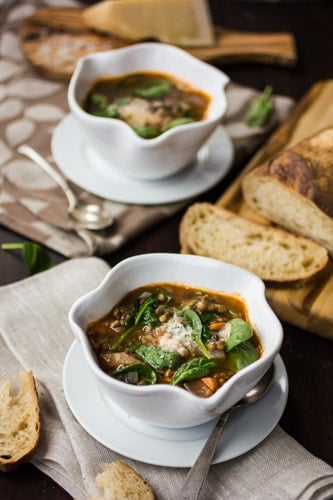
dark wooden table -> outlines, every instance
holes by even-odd
[[[210,0],[211,7],[215,23],[232,29],[260,31],[291,31],[296,37],[299,59],[297,67],[291,68],[254,64],[235,64],[221,67],[234,81],[261,89],[268,83],[272,84],[275,92],[291,96],[298,100],[317,80],[333,78],[332,50],[333,1],[301,1],[259,2],[231,0]],[[283,428],[313,454],[333,465],[333,402],[332,391],[333,369],[333,343],[284,323],[285,336],[281,353],[289,375],[290,391],[287,406],[280,423]],[[32,498],[64,499],[70,497],[60,487],[28,463],[17,472],[0,475],[0,497],[7,500],[11,499]],[[116,253],[105,258],[112,265],[122,259],[135,254],[159,251],[179,252],[178,227],[181,213],[146,232]],[[0,250],[0,285],[16,281],[26,276],[24,265],[17,256]],[[200,197],[201,200],[215,201],[231,181],[243,165],[238,165],[229,177],[216,187]],[[22,237],[0,226],[0,242],[11,241],[21,241]],[[51,254],[56,263],[64,260],[59,255]]]

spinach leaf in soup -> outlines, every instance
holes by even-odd
[[[171,83],[166,80],[154,80],[150,82],[138,87],[133,89],[133,94],[147,99],[160,98],[166,96],[170,91],[172,87]]]
[[[196,121],[192,118],[188,117],[180,117],[182,118],[177,118],[170,121],[165,128],[164,131],[166,131],[177,126],[195,122]]]
[[[181,358],[176,352],[166,351],[157,346],[146,344],[141,344],[141,345],[134,347],[133,351],[139,356],[139,358],[146,362],[150,365],[157,370],[161,370],[169,368],[175,369],[181,364]]]
[[[228,354],[226,365],[229,369],[236,373],[247,366],[251,364],[259,358],[259,354],[258,350],[249,340],[238,345],[231,350]]]
[[[127,338],[134,330],[140,324],[153,326],[157,325],[158,319],[154,307],[159,300],[168,301],[169,299],[167,295],[164,291],[159,290],[155,293],[143,293],[136,302],[134,307],[131,311],[128,317],[127,327],[123,334],[111,345],[111,350],[117,349]]]
[[[155,372],[151,367],[144,364],[138,363],[131,364],[125,365],[119,367],[109,375],[124,381],[128,383],[137,384],[141,381],[151,385],[157,383],[157,376]]]
[[[138,385],[153,384],[168,384],[177,385],[201,397],[206,397],[199,393],[198,387],[209,382],[200,380],[207,377],[215,391],[237,372],[257,360],[261,355],[262,349],[256,330],[248,321],[249,315],[244,301],[237,296],[229,295],[219,292],[213,292],[183,284],[163,282],[145,285],[129,291],[110,311],[107,315],[93,322],[88,326],[87,333],[102,368],[108,374],[126,383]]]
[[[195,311],[191,309],[185,309],[182,313],[182,315],[191,325],[193,332],[193,337],[198,346],[201,351],[207,358],[211,358],[211,355],[207,348],[202,339],[203,327],[199,314]]]
[[[133,130],[137,133],[136,134],[145,139],[149,139],[154,138],[160,135],[160,131],[153,127],[146,126],[140,125],[141,126],[136,125],[138,126],[132,126]]]
[[[184,381],[196,379],[208,376],[209,375],[218,368],[218,363],[216,360],[204,358],[194,358],[184,363],[183,363],[175,373],[170,382],[174,385],[178,384]]]
[[[177,79],[171,75],[158,72],[142,71],[142,72],[113,77],[105,76],[95,81],[85,98],[82,109],[93,115],[101,117],[118,119],[128,124],[138,136],[144,139],[153,139],[171,128],[181,125],[187,124],[204,119],[210,100],[210,96],[199,89],[192,88],[188,82]]]
[[[231,351],[234,347],[246,341],[252,337],[253,333],[253,329],[251,325],[247,322],[239,318],[234,318],[227,323],[230,327],[230,334],[226,342],[226,348],[225,346],[226,352]]]

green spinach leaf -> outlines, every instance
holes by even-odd
[[[134,126],[132,127],[133,129],[137,134],[138,135],[143,138],[148,139],[154,138],[161,134],[159,130],[152,127],[146,126],[141,126],[137,125],[139,126]]]
[[[202,352],[207,358],[211,358],[211,355],[208,350],[202,339],[203,327],[200,317],[194,310],[190,309],[185,309],[182,313],[182,315],[189,324],[190,322],[193,332],[193,337],[199,348]]]
[[[100,109],[104,109],[108,107],[109,102],[107,98],[101,94],[96,93],[92,93],[90,96],[90,100],[92,104]]]
[[[166,130],[165,131],[180,125],[187,124],[195,122],[196,121],[192,118],[188,117],[180,117],[172,120],[168,123],[164,130]]]
[[[225,348],[226,352],[230,351],[238,345],[246,341],[253,336],[253,330],[251,325],[247,322],[239,318],[234,318],[227,323],[231,328],[230,335],[226,341]]]
[[[111,349],[113,350],[119,347],[133,330],[135,329],[135,327],[141,323],[146,324],[153,325],[157,323],[157,317],[155,313],[152,308],[156,301],[156,297],[154,294],[150,294],[141,304],[136,314],[132,314],[129,319],[128,327],[120,337],[112,344]]]
[[[181,357],[177,353],[163,350],[161,347],[146,344],[142,344],[134,348],[134,352],[144,361],[150,365],[157,370],[162,370],[167,368],[176,369],[180,365],[181,361]]]
[[[36,274],[52,267],[53,263],[51,259],[45,249],[40,245],[36,243],[28,242],[24,242],[22,243],[5,243],[1,245],[1,248],[5,250],[13,250],[17,249],[21,250],[23,258],[29,274],[30,275]]]
[[[236,372],[244,368],[249,365],[255,361],[259,358],[259,354],[258,350],[249,340],[240,344],[233,349],[228,354],[226,365],[228,368],[234,372]]]
[[[274,104],[271,98],[271,95],[273,90],[272,86],[266,86],[262,95],[255,99],[251,105],[245,117],[245,122],[248,127],[263,126],[267,123],[272,113],[274,108]]]
[[[215,312],[209,311],[205,311],[199,315],[202,325],[202,340],[205,342],[209,341],[212,336],[214,332],[211,330],[210,326],[211,322],[212,322],[218,319],[219,317]]]
[[[144,300],[139,309],[135,319],[135,324],[144,323],[142,324],[154,326],[158,323],[158,321],[157,316],[153,308],[153,306],[156,302],[156,298],[155,294],[151,294],[149,297]]]
[[[182,364],[176,372],[171,380],[171,384],[175,385],[179,383],[187,380],[191,380],[204,377],[210,375],[218,367],[218,363],[215,359],[199,358],[194,358]]]
[[[168,94],[171,89],[171,83],[166,80],[158,80],[145,85],[143,85],[134,89],[134,94],[140,97],[147,99],[159,98],[163,97]]]
[[[132,364],[124,365],[120,367],[116,370],[111,373],[111,376],[124,380],[129,383],[131,379],[128,376],[129,374],[134,373],[137,375],[134,379],[132,377],[132,384],[134,380],[143,381],[149,384],[156,384],[157,380],[157,376],[155,372],[151,367],[144,364],[138,363],[134,363]]]

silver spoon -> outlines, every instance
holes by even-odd
[[[75,223],[77,227],[93,230],[98,230],[106,228],[113,224],[114,219],[110,213],[109,213],[98,204],[85,204],[79,201],[75,194],[70,188],[64,177],[59,174],[40,154],[28,145],[24,144],[18,147],[17,151],[30,159],[45,171],[50,176],[55,180],[62,189],[68,201],[68,214]]]
[[[257,401],[267,393],[271,386],[274,379],[274,375],[275,369],[273,363],[259,381],[241,400],[228,410],[222,414],[216,424],[208,438],[204,446],[188,474],[181,490],[177,496],[177,500],[194,500],[198,499],[203,485],[206,478],[224,427],[234,409],[242,406],[251,404]]]

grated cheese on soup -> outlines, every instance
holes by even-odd
[[[190,352],[195,352],[197,348],[196,342],[192,339],[193,329],[189,324],[185,325],[182,318],[175,315],[168,321],[159,328],[159,333],[158,344],[163,350],[175,352],[182,356],[186,355]]]

